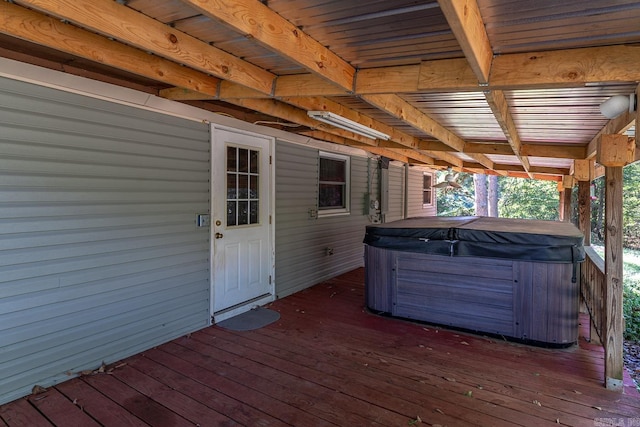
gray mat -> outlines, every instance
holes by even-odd
[[[218,323],[216,325],[226,329],[237,331],[246,331],[258,329],[268,325],[276,321],[280,318],[280,314],[275,311],[261,307],[257,307],[246,312],[233,317]]]

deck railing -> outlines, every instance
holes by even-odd
[[[606,330],[605,291],[605,268],[604,261],[595,251],[591,246],[585,246],[586,259],[581,268],[581,292],[582,298],[590,315],[591,327],[591,340],[602,343],[606,343],[604,334]],[[597,337],[592,335],[597,334]]]

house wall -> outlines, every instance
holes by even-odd
[[[388,170],[388,204],[384,218],[385,223],[403,219],[405,214],[405,202],[407,195],[405,191],[405,169],[403,164],[396,162],[390,162]]]
[[[351,154],[350,195],[350,214],[325,217],[311,215],[310,211],[317,210],[319,149],[307,146],[293,144],[280,140],[276,143],[276,218],[275,233],[276,259],[275,263],[276,291],[278,299],[363,265],[363,242],[365,227],[370,222],[367,194],[371,191],[377,194],[378,184],[378,163],[376,159]],[[329,256],[327,248],[333,249],[333,254]]]
[[[423,176],[425,172],[433,174],[432,184],[436,183],[435,175],[433,171],[425,168],[415,167],[406,167],[406,183],[408,198],[407,196],[406,214],[406,218],[430,216],[437,216],[437,197],[436,190],[432,188],[432,197],[433,203],[430,205],[423,205]]]
[[[80,371],[116,361],[209,324],[209,228],[195,228],[195,214],[209,211],[209,128],[206,124],[0,77],[0,373],[0,404],[30,393],[35,383],[45,387],[67,379]]]

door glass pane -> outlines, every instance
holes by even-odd
[[[227,176],[227,200],[235,200],[237,197],[237,185],[236,181],[237,177],[237,174],[233,173],[228,173]]]
[[[250,173],[254,174],[258,174],[259,172],[259,152],[251,149],[250,154]]]
[[[249,150],[245,149],[238,149],[238,171],[241,172],[245,172],[245,173],[249,171]]]
[[[251,201],[250,204],[250,216],[249,220],[251,224],[255,224],[258,223],[259,213],[259,206],[258,201]]]
[[[235,147],[227,147],[227,171],[236,171],[237,169],[237,148]]]
[[[249,195],[248,189],[249,187],[248,182],[249,178],[248,175],[244,174],[240,174],[238,177],[238,199],[248,199]]]
[[[259,194],[258,177],[257,175],[251,175],[250,178],[249,194],[249,198],[254,200],[258,198]]]
[[[228,201],[227,204],[227,226],[233,226],[237,225],[236,214],[237,207],[236,206],[237,202],[235,201]]]
[[[238,201],[238,220],[237,224],[240,225],[244,225],[249,224],[248,203],[247,201]]]
[[[259,175],[260,151],[247,149],[236,147],[227,147],[227,176],[226,180],[227,192],[227,226],[232,226],[258,224],[260,216],[259,183]]]

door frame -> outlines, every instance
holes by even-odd
[[[219,130],[268,140],[268,154],[270,158],[268,175],[270,184],[268,189],[269,207],[268,214],[270,219],[269,226],[269,241],[268,245],[269,261],[268,269],[271,280],[269,286],[269,292],[266,296],[233,306],[219,312],[214,312],[216,284],[213,265],[215,253],[214,225],[210,223],[209,236],[210,242],[209,255],[210,277],[210,313],[211,325],[247,311],[254,307],[266,304],[275,300],[275,215],[275,138],[270,136],[226,126],[211,123],[210,128],[210,195],[210,217],[213,221],[215,189],[216,184],[213,178],[213,173],[216,166],[216,159],[214,159],[214,148],[216,131]]]

